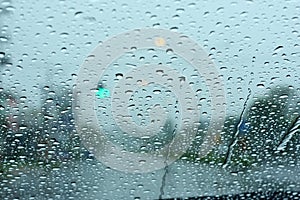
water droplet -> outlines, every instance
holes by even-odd
[[[278,53],[282,48],[283,50],[283,46],[278,46],[274,49],[274,53]]]
[[[0,36],[0,42],[7,42],[8,40],[8,38],[4,36]]]
[[[82,11],[79,11],[77,12],[73,15],[77,18],[81,17],[83,13]]]
[[[122,73],[118,73],[115,75],[118,80],[119,80],[123,78],[123,74]]]
[[[288,95],[286,94],[284,94],[279,97],[281,99],[288,98]]]
[[[256,85],[258,86],[256,87],[260,88],[264,88],[265,86],[265,85],[261,83]]]
[[[162,90],[157,89],[153,90],[153,93],[156,94],[160,94],[162,92],[160,91]]]
[[[69,35],[69,33],[65,32],[61,33],[60,32],[60,37],[65,38],[67,38]]]
[[[4,58],[5,57],[5,53],[4,52],[0,52],[0,59]]]
[[[0,111],[2,111],[6,108],[4,106],[0,105]]]
[[[24,101],[28,98],[25,96],[21,96],[20,99],[22,101]]]

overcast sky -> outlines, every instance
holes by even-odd
[[[225,0],[217,1],[179,1],[173,0],[161,1],[138,1],[134,0],[124,1],[112,1],[92,0],[83,2],[58,0],[48,1],[25,1],[17,0],[13,2],[14,12],[3,23],[8,25],[12,37],[11,44],[8,48],[12,56],[13,65],[3,78],[5,88],[14,88],[21,96],[25,96],[34,103],[30,105],[38,105],[41,87],[55,83],[73,85],[80,66],[88,54],[96,47],[99,42],[122,32],[137,28],[156,27],[169,29],[176,26],[178,31],[198,42],[211,56],[224,81],[229,113],[239,113],[241,108],[248,93],[248,86],[252,89],[253,94],[261,93],[269,87],[281,84],[287,84],[292,85],[299,90],[300,80],[300,42],[299,1],[286,1],[282,0],[264,1],[229,1]]]

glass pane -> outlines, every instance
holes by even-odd
[[[59,0],[30,2],[26,1],[1,0],[0,11],[0,198],[5,199],[162,199],[201,197],[248,198],[300,198],[299,172],[300,128],[300,87],[299,2],[295,0],[253,1],[181,1],[177,0],[157,1],[114,1],[92,0],[83,2]]]

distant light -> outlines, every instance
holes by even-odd
[[[165,46],[166,42],[164,38],[160,37],[154,39],[156,40],[154,41],[155,45],[161,47],[161,46]]]
[[[99,98],[106,98],[110,96],[110,91],[107,89],[103,88],[99,88],[97,92],[96,91],[96,96]]]

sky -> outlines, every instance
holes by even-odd
[[[13,66],[6,70],[3,80],[4,87],[26,97],[32,107],[39,106],[41,97],[41,88],[55,84],[73,86],[83,61],[98,44],[116,35],[133,29],[151,27],[162,28],[182,33],[198,43],[207,53],[213,61],[225,85],[227,108],[227,113],[239,115],[250,89],[252,96],[263,94],[270,87],[284,84],[293,86],[299,94],[300,77],[300,48],[299,19],[300,7],[296,0],[286,1],[282,0],[264,1],[229,1],[225,0],[215,1],[180,1],[176,0],[158,1],[112,1],[92,0],[83,2],[58,0],[48,1],[31,1],[17,0],[12,2],[12,13],[2,23],[8,25],[11,36],[11,43],[6,47],[12,58]]]

